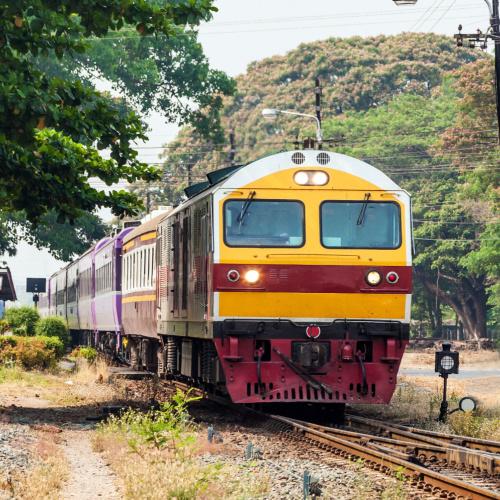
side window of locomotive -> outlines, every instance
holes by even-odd
[[[300,201],[278,200],[262,200],[244,199],[242,200],[229,200],[224,205],[224,237],[226,245],[236,247],[300,247],[304,245],[305,237],[304,205]]]
[[[328,248],[366,248],[397,249],[401,244],[400,210],[398,204],[391,202],[370,202],[354,201],[350,202],[328,201],[321,204],[321,239],[322,245]]]

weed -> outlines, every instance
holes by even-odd
[[[130,499],[141,498],[155,499],[175,498],[179,500],[187,500],[197,498],[254,498],[267,492],[269,482],[266,478],[249,469],[243,471],[236,466],[217,463],[208,465],[201,462],[197,455],[198,441],[197,430],[188,413],[188,405],[199,398],[190,391],[186,393],[178,390],[171,400],[161,404],[159,409],[142,413],[136,410],[128,410],[119,416],[110,417],[107,422],[99,425],[93,437],[94,448],[98,451],[103,452],[118,476],[122,479],[125,489],[125,497]],[[136,460],[130,458],[131,453],[135,456]],[[242,472],[245,478],[241,481]],[[133,461],[133,467],[129,466]]]
[[[97,350],[91,347],[80,346],[73,349],[69,357],[73,359],[77,359],[82,358],[88,361],[89,364],[93,364],[97,358]]]

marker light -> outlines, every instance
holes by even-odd
[[[399,275],[395,272],[390,272],[386,275],[386,279],[388,283],[394,284],[398,282],[399,280]]]
[[[251,284],[253,284],[257,283],[260,277],[260,273],[256,270],[250,270],[245,273],[245,281]]]
[[[327,184],[329,180],[329,176],[326,172],[318,170],[318,171],[311,170],[307,171],[299,171],[294,174],[294,182],[299,185],[306,185],[321,186]]]
[[[238,281],[240,277],[240,273],[237,270],[233,269],[231,270],[229,270],[227,274],[227,278],[230,282],[234,282]]]
[[[366,276],[366,280],[369,285],[374,286],[378,285],[381,281],[381,276],[379,272],[375,271],[370,271]]]

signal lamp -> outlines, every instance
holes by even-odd
[[[255,270],[250,270],[245,273],[245,281],[249,283],[250,284],[254,284],[258,282],[260,278],[260,274],[259,271]]]
[[[239,280],[240,276],[240,274],[237,270],[233,269],[227,272],[227,279],[231,282],[235,282]]]
[[[381,281],[381,276],[379,272],[377,271],[369,271],[366,276],[366,280],[369,285],[374,286],[378,285]]]
[[[445,375],[454,374],[458,374],[459,362],[459,352],[451,352],[451,345],[448,343],[443,343],[442,347],[442,351],[437,351],[435,355],[435,372],[438,372],[441,376]]]
[[[294,182],[299,185],[305,185],[322,186],[328,183],[329,177],[327,173],[323,171],[299,171],[294,174]]]
[[[390,284],[394,284],[398,282],[399,280],[399,275],[395,272],[390,272],[386,275],[386,279]]]

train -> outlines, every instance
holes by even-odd
[[[180,205],[165,211],[134,228],[126,228],[102,240],[48,279],[48,292],[40,306],[44,315],[59,315],[66,320],[75,344],[91,344],[126,361],[134,370],[145,370],[161,377],[180,378],[230,398],[235,403],[319,403],[332,405],[389,403],[395,389],[399,366],[409,338],[413,249],[411,197],[383,172],[361,160],[331,151],[307,149],[276,153],[243,165],[224,167],[207,174],[206,181],[186,187],[186,199]]]

